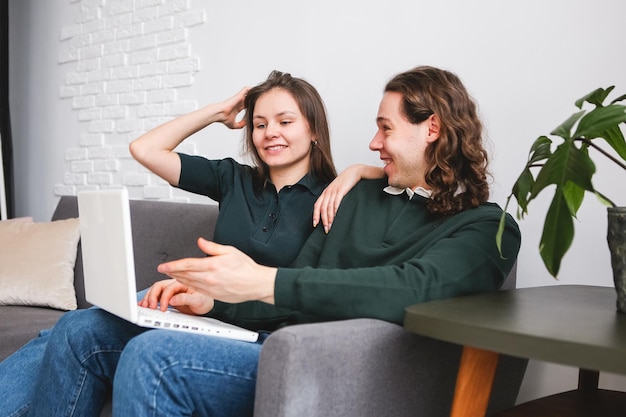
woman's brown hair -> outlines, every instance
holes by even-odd
[[[276,70],[271,72],[266,81],[250,89],[245,99],[246,116],[245,114],[246,126],[244,149],[247,155],[251,155],[254,160],[259,178],[265,181],[269,179],[269,168],[261,159],[253,143],[252,134],[254,127],[253,120],[255,104],[262,95],[274,89],[283,89],[292,95],[305,119],[312,134],[315,139],[311,146],[309,172],[319,179],[325,182],[331,182],[336,176],[336,170],[331,156],[330,135],[325,106],[317,90],[308,82],[300,78],[293,77],[288,73],[284,73]]]
[[[479,205],[487,201],[489,197],[488,170],[488,155],[483,146],[482,135],[483,127],[477,113],[477,106],[458,77],[451,72],[428,66],[421,66],[397,75],[386,84],[385,92],[400,92],[403,96],[403,111],[410,122],[416,124],[423,122],[435,113],[441,122],[440,137],[427,148],[425,153],[426,167],[426,183],[432,187],[433,191],[428,207],[431,212],[444,215],[450,215]]]

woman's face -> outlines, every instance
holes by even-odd
[[[260,158],[268,165],[271,176],[280,175],[294,177],[296,182],[309,171],[311,143],[315,140],[311,132],[306,119],[301,112],[297,103],[290,93],[282,89],[272,89],[259,97],[254,107],[252,139]]]

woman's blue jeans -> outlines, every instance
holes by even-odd
[[[40,367],[45,350],[50,330],[50,329],[42,331],[38,337],[32,340],[10,356],[0,363],[0,417],[18,417],[25,416],[29,408],[35,386],[35,381],[39,374]]]
[[[264,335],[257,344],[165,330],[147,330],[129,323],[99,309],[86,309],[66,313],[50,332],[32,343],[21,350],[22,361],[35,363],[37,355],[41,360],[35,385],[30,394],[29,416],[97,416],[107,399],[113,394],[113,416],[252,416],[253,410],[257,363]],[[42,346],[46,349],[41,358]]]

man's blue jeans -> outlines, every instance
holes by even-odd
[[[174,416],[181,415],[226,416],[251,416],[253,412],[255,382],[258,358],[264,336],[258,344],[164,330],[148,330],[131,324],[100,309],[88,309],[66,313],[49,333],[27,353],[32,357],[41,355],[41,345],[45,345],[45,352],[39,366],[37,381],[31,395],[30,416],[96,416],[113,391],[113,412],[115,416]]]

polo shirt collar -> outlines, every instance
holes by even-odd
[[[299,180],[297,184],[299,184],[307,188],[312,194],[317,195],[321,194],[328,184],[320,179],[314,176],[310,173],[307,173],[304,177]]]
[[[321,194],[328,184],[316,177],[309,173],[308,173],[303,177],[295,184],[286,187],[300,186],[304,187],[312,194],[317,196],[321,195]],[[268,180],[266,183],[266,186],[272,183]]]
[[[427,190],[422,187],[418,187],[413,190],[409,188],[405,188],[405,189],[393,186],[388,186],[383,189],[384,193],[385,192],[392,195],[400,195],[406,192],[409,200],[411,200],[415,194],[425,198],[431,198],[432,190]]]

